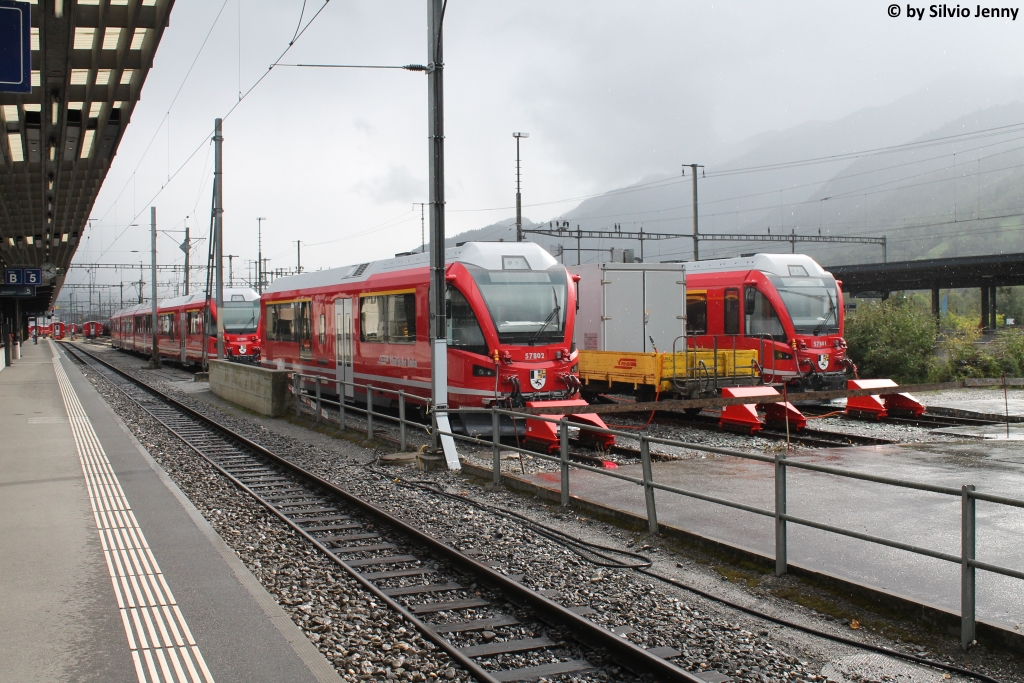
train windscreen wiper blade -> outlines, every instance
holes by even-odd
[[[826,294],[829,301],[830,309],[820,324],[816,326],[812,334],[813,336],[817,336],[822,329],[828,322],[830,318],[833,318],[837,311],[837,308],[831,296],[830,291],[826,290]]]
[[[530,340],[530,343],[534,343],[546,327],[553,321],[560,311],[560,307],[558,302],[557,293],[553,286],[552,289],[554,300],[554,307],[542,324]]]

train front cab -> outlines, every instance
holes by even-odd
[[[787,385],[793,391],[815,391],[845,388],[849,362],[845,356],[846,343],[843,339],[843,298],[837,282],[807,257],[800,257],[809,263],[781,264],[790,273],[786,275],[760,270],[744,270],[687,274],[687,328],[688,344],[704,349],[718,348],[727,356],[732,348],[756,350],[762,376],[766,383]],[[818,272],[810,272],[811,264]]]
[[[524,256],[506,254],[489,269],[461,263],[452,264],[447,270],[448,369],[450,393],[459,394],[460,404],[470,407],[498,405],[506,408],[575,407],[588,405],[579,395],[580,384],[576,371],[578,353],[573,342],[577,297],[576,280],[547,254],[530,252]],[[502,418],[501,429],[504,436],[520,435],[550,450],[558,448],[557,424],[539,420],[514,421]],[[455,414],[452,427],[466,433],[490,436],[493,430],[489,414]],[[581,430],[578,438],[606,448],[614,443],[613,437]],[[570,422],[605,428],[604,422],[593,413],[569,415]]]

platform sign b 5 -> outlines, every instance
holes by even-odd
[[[12,0],[0,0],[0,92],[30,93],[32,89],[31,76],[31,39],[30,35],[31,19],[31,5],[26,2],[16,2]]]

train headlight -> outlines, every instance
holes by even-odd
[[[475,365],[474,363],[472,370],[473,376],[478,377],[493,377],[496,375],[496,371],[494,368],[490,368],[483,366]]]

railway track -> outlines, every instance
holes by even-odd
[[[927,428],[938,428],[960,426],[990,426],[1006,424],[1006,419],[999,420],[986,417],[978,417],[966,415],[961,411],[955,411],[961,414],[941,414],[928,409],[922,416],[915,417],[899,415],[889,415],[879,421],[888,424],[897,424]],[[827,411],[813,407],[809,408],[805,407],[801,409],[807,414],[821,414]]]
[[[61,344],[70,355],[105,378],[217,470],[320,551],[370,593],[405,620],[479,682],[530,681],[567,675],[576,677],[618,666],[655,680],[707,683],[707,679],[681,669],[670,661],[681,653],[671,648],[645,649],[585,618],[590,608],[565,606],[521,583],[522,576],[510,575],[455,548],[453,542],[436,537],[284,459],[273,452],[192,409],[77,346]],[[525,654],[533,664],[517,665]]]
[[[892,444],[894,441],[888,439],[805,428],[799,432],[793,431],[787,436],[785,430],[767,426],[757,432],[756,436],[774,440],[789,441],[811,447],[825,448]],[[717,416],[709,415],[697,415],[693,416],[660,411],[654,417],[653,424],[684,427],[713,431],[721,431]],[[646,411],[643,415],[649,415]]]

